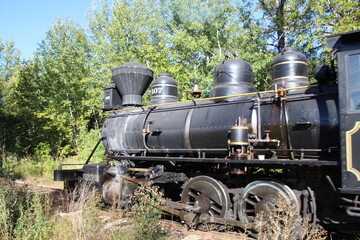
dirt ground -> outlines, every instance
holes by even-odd
[[[249,239],[241,236],[235,232],[227,232],[205,231],[196,230],[190,229],[184,225],[179,222],[163,219],[162,218],[161,223],[162,228],[168,235],[167,239],[176,240],[230,240]],[[52,184],[45,184],[28,181],[23,181],[17,180],[16,183],[20,185],[26,185],[38,192],[42,192],[50,194],[54,200],[54,211],[60,212],[60,214],[72,214],[70,213],[61,213],[63,209],[64,202],[63,193],[63,185],[55,182]],[[127,228],[132,221],[125,216],[115,221],[110,219],[108,211],[103,211],[102,217],[104,224],[104,228],[114,226]]]

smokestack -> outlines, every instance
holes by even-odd
[[[153,71],[137,62],[128,62],[112,70],[112,81],[114,82],[122,97],[122,106],[142,106],[142,95],[143,95],[153,79]]]

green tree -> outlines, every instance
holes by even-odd
[[[306,55],[309,61],[309,72],[311,72],[316,65],[328,58],[328,49],[325,48],[326,37],[332,34],[354,30],[360,28],[360,14],[358,10],[360,6],[359,0],[338,0],[334,1],[320,0],[279,0],[275,1],[263,0],[258,1],[257,8],[262,15],[261,24],[264,33],[267,38],[267,44],[273,47],[278,51],[286,46],[291,46],[295,47]]]
[[[306,41],[302,41],[303,44],[310,42],[313,25],[313,21],[315,14],[315,12],[312,6],[313,2],[312,0],[279,0],[275,1],[265,0],[259,0],[258,8],[263,15],[262,25],[264,32],[268,37],[268,44],[279,51],[286,46],[288,46],[299,43],[300,38],[305,35],[307,36]]]
[[[18,71],[16,75],[16,84],[12,88],[11,93],[7,98],[7,111],[8,109],[7,122],[8,126],[4,131],[8,137],[8,145],[7,147],[10,152],[15,153],[19,156],[33,154],[39,144],[47,143],[48,145],[52,145],[56,144],[55,138],[52,136],[57,135],[56,129],[48,127],[50,122],[46,119],[38,118],[37,114],[42,111],[43,103],[43,97],[40,90],[42,86],[38,84],[40,77],[39,72],[40,70],[38,65],[35,61],[28,60]]]
[[[94,54],[92,64],[98,70],[93,76],[105,85],[110,83],[112,69],[128,61],[137,61],[150,68],[154,71],[155,78],[160,73],[166,71],[172,74],[177,71],[171,70],[176,68],[169,62],[167,45],[168,34],[166,30],[166,23],[163,17],[162,1],[136,1],[120,1],[110,4],[106,1],[103,2],[89,13],[89,24],[91,40],[91,47]]]
[[[140,61],[149,67],[153,59],[160,60],[161,49],[166,49],[162,44],[166,35],[162,29],[164,27],[159,5],[160,3],[156,1],[118,1],[111,5],[106,1],[103,2],[89,13],[89,24],[91,39],[91,46],[94,53],[94,62],[107,71],[122,64],[127,61]],[[166,58],[166,54],[162,55]]]
[[[270,45],[274,46],[279,50],[285,46],[293,45],[297,45],[309,55],[315,54],[322,51],[325,41],[326,36],[333,34],[359,29],[360,27],[360,14],[358,10],[360,6],[359,0],[337,0],[333,1],[323,0],[279,0],[275,1],[263,0],[259,0],[258,8],[263,15],[262,26],[265,33],[269,36]]]
[[[14,43],[15,42],[11,41],[4,43],[0,40],[0,106],[3,107],[5,106],[6,96],[8,91],[11,91],[11,87],[15,84],[14,81],[14,76],[16,72],[21,66],[20,51],[15,48]]]
[[[228,39],[227,46],[229,50],[236,50],[238,57],[248,62],[252,66],[254,77],[254,85],[257,90],[266,90],[271,84],[271,62],[276,53],[267,47],[269,40],[268,36],[264,34],[264,30],[262,27],[262,20],[257,15],[257,7],[256,2],[244,0],[239,0],[235,5],[236,9],[234,16],[234,20],[231,21],[231,25],[227,27],[226,35]]]
[[[37,117],[47,121],[46,129],[55,129],[57,135],[52,137],[57,143],[51,146],[60,150],[59,155],[63,154],[76,153],[79,139],[79,133],[81,126],[86,123],[86,116],[90,116],[93,108],[98,106],[98,93],[99,83],[95,80],[91,78],[91,53],[85,32],[74,24],[70,18],[64,22],[58,19],[51,29],[47,32],[45,40],[44,39],[35,55],[39,65],[39,76],[38,88],[40,99],[41,108],[37,113]]]
[[[319,42],[324,42],[326,36],[360,29],[360,2],[357,0],[335,0],[331,1],[321,0],[317,1],[313,0],[312,5],[317,13],[314,17],[314,21],[316,30],[315,34],[316,38]]]
[[[198,82],[205,92],[209,92],[211,86],[213,81],[212,76],[214,67],[224,55],[223,51],[226,46],[227,39],[225,35],[226,31],[226,26],[231,20],[234,9],[227,0],[222,0],[202,1],[171,1],[168,5],[168,11],[170,15],[169,22],[170,44],[169,46],[171,61],[178,65],[179,72],[178,77],[180,91],[184,94],[179,98],[184,99],[191,97],[184,91],[190,89],[190,84]]]
[[[16,118],[9,108],[9,97],[12,96],[14,87],[16,87],[17,83],[17,74],[21,66],[20,52],[14,47],[14,42],[12,41],[4,43],[0,40],[0,153],[4,153],[7,149],[13,147],[13,138],[17,135],[12,135],[9,131],[11,128],[14,121],[16,121]]]
[[[111,5],[108,1],[104,1],[89,14],[90,30],[94,54],[93,65],[99,70],[97,76],[99,80],[110,83],[111,69],[120,65],[127,61],[138,61],[154,70],[155,76],[164,71],[170,73],[179,83],[179,99],[185,100],[191,97],[188,93],[192,82],[198,82],[207,94],[210,90],[213,82],[213,69],[224,57],[224,52],[231,51],[242,52],[239,56],[253,65],[256,78],[256,85],[261,90],[267,87],[270,59],[274,54],[265,54],[266,40],[261,33],[259,22],[252,14],[253,10],[251,2],[222,0],[200,1],[134,1],[118,1]]]

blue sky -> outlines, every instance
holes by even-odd
[[[31,58],[38,45],[45,37],[47,31],[55,22],[57,18],[65,19],[67,17],[71,17],[74,22],[85,28],[87,25],[87,13],[91,6],[93,0],[0,0],[0,39],[4,42],[12,40],[15,42],[15,47],[21,51],[23,58]]]

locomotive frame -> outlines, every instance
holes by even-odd
[[[112,109],[103,127],[103,136],[94,149],[103,141],[109,159],[115,163],[89,164],[92,153],[82,169],[62,169],[62,164],[54,174],[55,181],[65,181],[65,185],[72,186],[82,179],[91,181],[100,188],[105,202],[113,202],[116,195],[118,207],[126,209],[132,192],[140,185],[160,185],[170,199],[164,199],[162,209],[178,216],[189,225],[213,222],[241,227],[254,227],[252,218],[259,214],[259,209],[268,209],[266,204],[274,200],[274,191],[290,204],[295,204],[301,216],[310,220],[314,227],[318,222],[330,229],[359,232],[360,219],[360,148],[356,147],[360,139],[360,110],[353,102],[360,103],[360,30],[329,36],[327,46],[335,50],[337,57],[337,84],[335,80],[335,65],[320,75],[318,85],[303,84],[305,77],[295,75],[305,70],[293,71],[290,67],[296,65],[305,65],[303,58],[273,64],[273,69],[279,68],[290,76],[274,76],[274,83],[281,78],[288,79],[289,86],[274,84],[271,91],[257,92],[250,84],[252,79],[248,77],[249,67],[241,62],[242,70],[247,73],[240,84],[230,83],[231,88],[224,87],[221,79],[215,84],[213,97],[206,99],[196,99],[184,102],[174,102],[174,81],[168,82],[158,79],[154,87],[170,86],[172,90],[164,91],[164,95],[155,94],[152,106],[141,106],[141,96],[151,82],[139,83],[152,74],[152,71],[134,63],[127,63],[112,72],[129,74],[127,83],[122,83],[123,79],[112,78],[116,86],[123,84],[131,89],[118,91],[114,85],[105,90],[105,100],[108,110],[122,104],[124,108]],[[227,71],[226,66],[220,66],[218,70],[221,74]],[[299,78],[301,84],[293,86]],[[282,170],[272,173],[273,168]],[[134,79],[141,74],[140,81]]]

